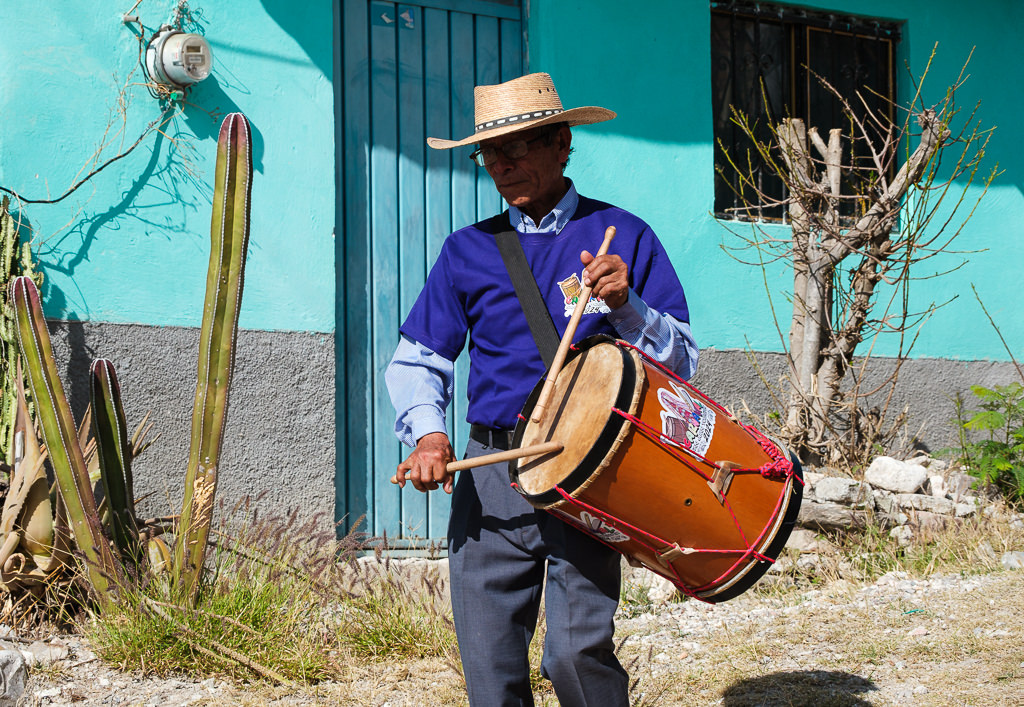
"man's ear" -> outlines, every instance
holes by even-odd
[[[563,163],[568,159],[569,151],[571,147],[572,136],[570,128],[566,125],[562,125],[559,130],[557,136],[557,144],[559,152],[559,161]]]

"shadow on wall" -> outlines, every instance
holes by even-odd
[[[149,160],[127,190],[123,192],[120,201],[104,211],[78,220],[59,238],[40,244],[37,251],[38,261],[46,264],[46,269],[60,272],[72,277],[78,265],[87,259],[90,248],[97,238],[100,228],[117,230],[121,227],[115,222],[123,216],[142,218],[139,208],[134,205],[139,194],[158,173],[166,171],[168,167],[158,168],[163,145],[165,140],[163,132],[157,131]],[[60,311],[72,317],[77,313],[67,311],[67,298],[46,279],[44,283],[43,296],[49,311]],[[77,247],[68,247],[68,240],[81,239]]]
[[[221,80],[214,74],[192,88],[189,95],[189,102],[203,108],[188,107],[183,111],[184,121],[204,151],[204,156],[213,164],[216,151],[215,144],[219,134],[220,127],[226,115],[233,112],[246,113],[225,91],[221,84],[225,85],[235,94],[247,95],[251,93],[248,87],[240,83],[233,83],[235,78],[224,64],[218,64],[215,73],[225,75]],[[264,170],[263,161],[265,143],[256,121],[250,116],[246,116],[250,118],[253,168],[254,172],[262,174]],[[213,180],[212,172],[203,182],[203,192],[212,197],[212,189],[210,185]],[[210,147],[205,146],[212,143]]]
[[[333,4],[323,0],[297,3],[292,0],[260,0],[267,14],[287,33],[293,38],[320,72],[330,81],[333,75],[333,21],[325,31],[325,17],[333,18]]]
[[[167,204],[176,204],[183,212],[199,213],[198,224],[205,224],[213,194],[213,166],[216,153],[216,142],[223,116],[238,109],[212,76],[191,90],[189,105],[165,127],[155,132],[149,158],[116,203],[97,213],[83,214],[61,235],[41,241],[35,248],[37,262],[45,263],[44,271],[56,271],[72,279],[79,265],[89,259],[89,253],[103,232],[129,230],[144,233],[151,237],[168,239],[181,230],[184,214],[179,221],[166,214],[157,222],[147,214],[147,209],[157,208],[157,216]],[[77,312],[71,303],[76,299],[54,286],[50,278],[45,278],[42,292],[47,311],[52,316],[69,319],[89,319],[89,311]],[[257,126],[252,124],[253,170],[261,173],[265,142]],[[190,164],[196,161],[209,164],[209,169],[193,169]],[[145,191],[149,196],[149,203],[140,202],[139,197]],[[208,110],[196,106],[216,106]]]

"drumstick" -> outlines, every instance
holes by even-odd
[[[448,463],[446,467],[447,471],[452,473],[476,467],[530,456],[561,452],[563,448],[563,443],[555,441],[547,442],[503,451]],[[391,483],[395,484],[399,483],[397,472],[391,479]]]
[[[582,290],[570,320],[561,340],[553,361],[548,371],[546,380],[531,416],[531,421],[538,424],[542,419],[552,392],[554,385],[569,349],[576,329],[591,295],[592,286],[586,285]],[[616,233],[615,226],[610,226],[606,229],[604,238],[596,257],[606,254]]]

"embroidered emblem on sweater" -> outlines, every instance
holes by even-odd
[[[559,282],[558,284],[564,296],[564,314],[567,319],[572,315],[583,289],[579,275],[574,272],[571,276]],[[608,313],[612,310],[604,302],[602,298],[592,296],[587,304],[583,314]]]

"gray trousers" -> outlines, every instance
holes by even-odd
[[[536,626],[546,574],[545,603],[546,636],[541,671],[552,683],[561,707],[628,705],[628,676],[614,654],[613,617],[620,594],[620,555],[613,550],[544,511],[536,510],[510,486],[506,462],[460,472],[453,495],[448,534],[452,605],[457,635],[471,706],[533,705],[529,674],[528,648]],[[471,440],[465,456],[474,457],[496,451]]]

